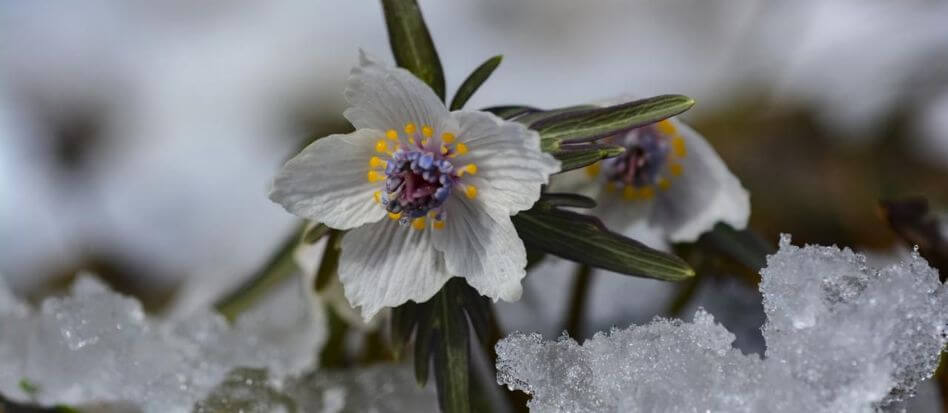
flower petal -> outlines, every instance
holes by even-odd
[[[709,230],[718,222],[724,222],[737,229],[745,229],[750,212],[749,194],[703,137],[682,122],[673,119],[673,124],[684,139],[687,154],[678,161],[682,166],[681,175],[672,181],[671,186],[665,191],[659,191],[653,211],[651,223],[664,228],[672,242],[688,242],[696,240],[701,234]]]
[[[368,182],[369,161],[374,154],[374,142],[384,137],[381,131],[362,129],[350,134],[329,136],[312,143],[287,162],[274,181],[269,199],[282,205],[290,212],[301,217],[315,220],[335,229],[348,229],[370,222],[377,221],[385,216],[386,210],[373,202],[373,192],[380,189],[380,184]]]
[[[541,185],[547,184],[550,175],[559,171],[560,163],[550,155],[540,150],[540,135],[519,123],[505,121],[490,113],[470,111],[456,111],[451,113],[458,120],[460,127],[458,141],[464,143],[468,148],[468,154],[457,157],[461,163],[476,163],[478,170],[476,177],[473,181],[484,187],[478,187],[479,193],[485,203],[510,215],[531,207],[540,196]]]
[[[461,196],[452,196],[445,203],[446,216],[444,229],[434,230],[434,246],[444,252],[444,257],[449,273],[466,278],[467,282],[481,293],[496,300],[515,301],[519,299],[522,293],[521,280],[525,276],[526,250],[513,225],[508,214],[500,210],[488,210],[484,202],[479,199],[468,199]]]
[[[666,229],[653,223],[648,219],[655,213],[656,204],[655,199],[649,200],[627,200],[622,198],[621,193],[617,191],[601,191],[597,200],[597,206],[588,213],[600,218],[607,228],[612,231],[641,242],[652,248],[666,251],[670,250]]]
[[[418,231],[389,219],[382,222],[370,224],[351,230],[343,237],[339,269],[339,277],[344,287],[346,296],[353,307],[361,307],[362,316],[367,321],[383,307],[393,307],[409,301],[424,302],[431,298],[451,276],[445,267],[444,256],[432,246],[430,229]]]
[[[414,123],[418,129],[427,124],[439,131],[455,131],[457,127],[444,104],[426,84],[405,69],[394,67],[380,62],[360,50],[360,65],[352,69],[345,94],[350,107],[344,112],[344,116],[358,129],[369,128],[385,131],[393,129],[401,133],[407,123]]]

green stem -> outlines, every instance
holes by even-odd
[[[295,273],[298,268],[293,258],[293,254],[299,242],[302,229],[293,232],[281,245],[265,264],[244,283],[215,303],[214,308],[229,321],[234,321],[238,315],[254,305],[262,297],[275,286],[280,284]]]
[[[665,312],[669,317],[680,317],[685,308],[691,301],[697,292],[701,279],[700,275],[688,280],[684,281],[683,285],[680,285],[678,292],[669,304]]]
[[[588,299],[592,273],[592,268],[586,264],[581,264],[576,273],[576,278],[572,289],[573,293],[568,310],[565,328],[569,335],[579,341],[580,329],[585,313],[586,302]]]

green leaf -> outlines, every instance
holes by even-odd
[[[608,230],[597,218],[557,208],[542,197],[530,210],[523,211],[512,218],[517,230],[527,247],[534,248],[574,261],[620,273],[669,281],[680,281],[694,276],[694,270],[683,260],[676,256],[650,248],[639,242]]]
[[[537,112],[542,110],[533,107],[514,105],[508,105],[506,106],[494,106],[481,109],[481,111],[490,112],[503,119],[509,120],[528,113]]]
[[[389,36],[390,43],[397,65],[408,70],[431,87],[437,96],[444,100],[445,94],[445,80],[440,60],[416,0],[382,0],[382,4]]]
[[[487,60],[474,70],[464,81],[460,86],[453,99],[450,105],[450,111],[461,109],[466,104],[469,99],[487,79],[502,61],[502,55],[497,55]]]
[[[604,159],[617,156],[625,152],[624,148],[616,145],[598,144],[588,144],[586,145],[574,145],[570,147],[560,147],[560,149],[552,152],[552,155],[561,162],[561,168],[560,173],[584,167]]]
[[[445,285],[434,302],[436,316],[439,328],[439,339],[436,344],[434,355],[434,364],[439,403],[442,412],[449,413],[469,413],[471,409],[470,405],[469,358],[470,350],[468,324],[462,309],[462,295],[457,282],[464,283],[463,279],[456,278]]]
[[[414,364],[416,380],[420,387],[424,387],[427,383],[431,352],[436,340],[436,332],[434,322],[434,305],[433,300],[422,304],[423,307],[418,315],[417,327],[414,348]]]
[[[573,142],[595,140],[638,127],[644,126],[684,112],[694,105],[694,100],[688,97],[679,95],[663,95],[607,107],[567,111],[531,122],[529,126],[538,131],[544,141],[561,142]]]
[[[582,195],[569,193],[544,193],[542,196],[542,202],[544,202],[547,207],[564,207],[585,208],[587,209],[596,207],[596,202],[591,198]]]
[[[417,321],[419,307],[424,305],[409,301],[399,306],[392,309],[390,335],[390,339],[396,359],[401,358],[403,349],[409,342]]]
[[[556,109],[536,111],[536,112],[526,114],[516,119],[516,121],[529,126],[544,120],[573,113],[584,113],[591,110],[600,109],[600,107],[593,105],[575,105]]]
[[[314,244],[320,240],[330,232],[330,228],[322,223],[316,223],[305,230],[302,240],[303,243],[308,244]]]
[[[698,242],[707,242],[715,249],[726,254],[741,264],[756,272],[763,268],[766,264],[766,256],[775,252],[775,248],[767,243],[749,229],[737,230],[725,223],[718,223],[711,231],[701,236]]]
[[[343,234],[342,231],[330,230],[328,242],[326,244],[323,256],[317,270],[313,288],[317,291],[321,291],[327,287],[332,279],[336,277],[341,249],[340,248],[341,239]]]

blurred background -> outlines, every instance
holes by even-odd
[[[0,272],[17,294],[35,300],[64,286],[79,269],[91,269],[119,290],[140,297],[151,311],[175,312],[209,303],[257,269],[296,225],[295,218],[267,199],[268,184],[279,165],[310,138],[349,129],[342,116],[344,82],[360,48],[390,59],[381,8],[376,2],[208,0],[200,1],[0,1]],[[843,0],[616,1],[506,0],[436,2],[420,1],[444,65],[450,92],[485,58],[503,53],[503,64],[470,102],[469,108],[514,103],[553,108],[627,95],[686,94],[699,103],[683,117],[710,141],[752,195],[751,227],[765,244],[775,245],[780,232],[792,233],[795,243],[837,244],[871,252],[881,263],[908,252],[907,245],[883,218],[878,200],[926,196],[936,214],[948,201],[948,1],[923,0],[885,1]],[[678,286],[623,278],[625,289],[593,284],[584,336],[611,326],[646,321],[657,314],[692,313],[699,303],[720,313],[743,349],[758,351],[763,343],[753,335],[763,318],[752,272],[718,278],[683,296]],[[528,284],[524,304],[498,308],[503,323],[522,329],[533,327],[553,335],[562,330],[563,311],[529,300],[539,293]],[[567,268],[554,284],[565,298],[572,276]],[[702,259],[683,249],[685,258]]]

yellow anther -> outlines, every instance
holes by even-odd
[[[663,134],[667,136],[673,136],[677,134],[677,129],[674,124],[670,120],[666,119],[661,121],[656,124],[656,127],[659,133]]]
[[[407,123],[404,128],[405,133],[410,135],[415,133],[416,129],[415,125],[412,123]]]
[[[458,143],[455,147],[455,152],[459,155],[463,155],[467,153],[468,149],[466,145],[462,143]]]
[[[476,165],[472,163],[464,166],[465,167],[460,168],[458,172],[458,176],[463,176],[464,173],[471,174],[476,174],[478,169]]]
[[[671,142],[672,147],[674,154],[678,157],[684,157],[687,153],[684,139],[680,137],[675,137]]]
[[[448,148],[446,146],[442,145],[441,148],[441,153],[442,155],[447,154],[448,150]]]
[[[381,191],[375,191],[373,194],[373,198],[376,203],[380,203],[381,199]]]
[[[667,190],[670,186],[671,185],[670,181],[664,178],[659,178],[657,182],[657,186],[662,190]]]
[[[426,138],[430,138],[433,134],[433,130],[430,126],[426,125],[425,124],[422,128],[422,133]]]
[[[386,137],[391,140],[396,140],[398,139],[398,135],[396,130],[392,129],[389,129],[386,133]]]
[[[385,161],[380,158],[376,156],[372,156],[370,160],[369,164],[371,168],[381,168],[386,166],[386,161]]]
[[[447,132],[446,132],[442,134],[442,139],[444,142],[449,144],[454,142],[456,138],[454,134]]]
[[[371,170],[367,173],[367,178],[369,182],[376,182],[382,179],[383,179],[382,174],[378,173],[377,171]]]
[[[388,143],[384,140],[378,140],[375,145],[375,149],[377,152],[384,153],[388,152]]]
[[[445,222],[440,220],[435,220],[437,221],[434,221],[433,225],[435,229],[440,230],[444,228],[445,226]]]
[[[655,193],[653,187],[649,186],[645,186],[640,189],[640,195],[642,198],[647,200],[653,198]]]
[[[601,164],[598,162],[595,163],[590,165],[585,168],[585,171],[588,176],[593,177],[597,176],[599,173],[601,169]]]
[[[635,188],[636,187],[629,185],[631,186],[626,186],[623,188],[623,192],[622,194],[624,199],[629,200],[633,200],[637,198],[638,194]]]
[[[468,185],[465,189],[464,191],[466,196],[470,199],[472,199],[476,198],[478,191],[476,187],[472,185]]]
[[[672,175],[673,176],[677,176],[675,177],[682,175],[683,171],[683,167],[681,164],[677,163],[670,163],[668,166],[669,170]]]
[[[397,220],[401,217],[401,213],[395,213],[389,212],[388,214],[388,218],[392,220]]]
[[[423,217],[419,217],[421,218],[417,218],[412,221],[412,227],[417,230],[423,230],[425,227],[425,218]]]
[[[616,186],[615,183],[611,182],[607,182],[605,185],[605,188],[607,192],[613,192],[616,190]]]

